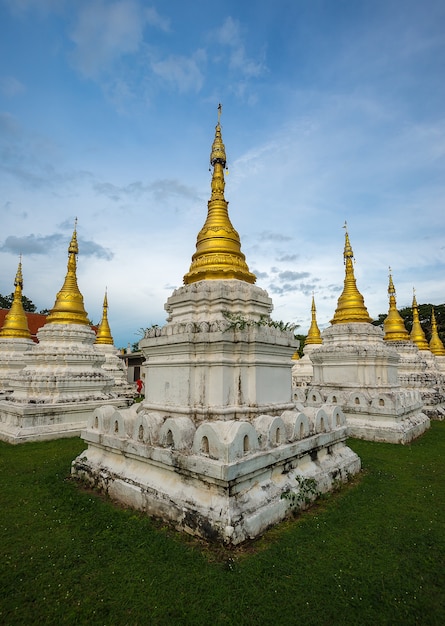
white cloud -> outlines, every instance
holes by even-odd
[[[201,90],[204,80],[204,76],[201,68],[204,64],[206,60],[206,54],[204,49],[198,50],[190,57],[175,55],[170,55],[164,59],[159,61],[151,60],[151,67],[154,73],[165,81],[175,86],[182,93],[190,91],[198,92]]]
[[[171,31],[170,24],[170,19],[162,16],[158,13],[154,7],[150,7],[145,9],[145,15],[147,22],[152,26],[154,26],[167,33]]]
[[[1,78],[0,79],[0,92],[7,97],[14,97],[23,93],[27,90],[24,84],[14,77],[10,76],[6,76]]]
[[[265,67],[262,61],[255,61],[249,58],[247,55],[242,37],[240,23],[229,16],[225,20],[221,27],[214,33],[214,37],[217,43],[227,47],[229,50],[229,66],[234,70],[247,77],[256,77],[265,71]],[[219,60],[224,62],[226,56],[222,55]]]
[[[71,34],[71,40],[77,45],[72,57],[76,66],[86,77],[95,78],[102,72],[109,69],[114,61],[127,54],[135,54],[140,47],[143,39],[143,31],[150,15],[143,11],[138,3],[131,0],[124,0],[113,2],[105,2],[101,0],[96,0],[83,5],[78,15],[77,23]]]

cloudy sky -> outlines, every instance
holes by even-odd
[[[138,329],[165,321],[164,303],[189,268],[198,233],[205,219],[210,189],[209,157],[219,102],[223,103],[222,126],[229,167],[226,189],[231,221],[240,234],[248,266],[274,301],[273,319],[300,324],[301,333],[308,332],[311,298],[314,291],[319,325],[326,328],[333,314],[344,277],[343,255],[345,219],[356,260],[356,280],[371,316],[387,311],[388,266],[392,268],[399,308],[411,304],[413,286],[419,302],[444,303],[445,299],[445,3],[441,0],[234,0],[214,4],[206,0],[0,0],[0,294],[11,294],[19,253],[23,253],[24,292],[39,308],[51,308],[65,276],[68,244],[77,216],[79,241],[78,280],[89,316],[97,323],[101,316],[104,291],[108,289],[110,325],[117,347],[138,341]]]

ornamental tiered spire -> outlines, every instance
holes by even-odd
[[[4,324],[0,332],[0,338],[18,338],[31,339],[31,335],[29,330],[27,318],[23,308],[22,299],[23,281],[21,260],[20,260],[14,283],[15,288],[13,300],[11,307],[5,318]]]
[[[305,345],[318,344],[323,344],[320,331],[317,324],[316,317],[316,309],[314,297],[312,295],[311,317],[312,316],[311,324],[305,341]]]
[[[396,302],[396,293],[391,273],[391,268],[389,268],[389,284],[388,288],[389,302],[389,312],[383,323],[385,333],[384,338],[385,341],[409,341],[409,335],[404,324],[403,318],[402,318],[397,309]]]
[[[365,305],[363,297],[358,290],[356,284],[353,267],[353,261],[354,257],[348,234],[346,221],[345,224],[345,243],[344,252],[345,274],[344,286],[343,291],[339,298],[336,311],[330,324],[349,323],[371,323],[372,319],[369,315]]]
[[[413,320],[412,329],[410,335],[410,340],[418,346],[419,350],[429,350],[429,346],[427,341],[419,319],[418,307],[414,289],[413,291],[413,301],[412,305],[413,315]]]
[[[107,315],[108,303],[107,297],[107,293],[105,292],[103,304],[103,313],[102,318],[97,331],[96,337],[95,344],[108,345],[114,345],[113,337],[112,337]]]
[[[89,325],[87,314],[84,307],[83,298],[78,286],[76,273],[77,265],[76,257],[78,253],[78,247],[76,227],[77,227],[77,218],[68,251],[68,257],[67,272],[64,283],[60,291],[58,292],[54,306],[47,318],[46,323],[75,324]]]
[[[213,172],[211,184],[211,198],[208,203],[208,211],[207,218],[197,237],[196,250],[192,257],[192,261],[189,271],[184,277],[184,283],[188,284],[202,280],[215,279],[236,279],[255,284],[256,276],[250,272],[245,260],[245,256],[241,251],[240,236],[231,224],[228,213],[228,204],[224,196],[225,183],[224,176],[224,170],[226,163],[226,155],[221,133],[220,117],[222,106],[218,105],[218,122],[216,126],[215,135],[210,157],[210,163],[213,168]]]
[[[431,338],[429,344],[429,348],[432,353],[436,356],[445,356],[445,348],[440,338],[438,333],[437,324],[434,308],[432,309],[431,324],[432,325]]]

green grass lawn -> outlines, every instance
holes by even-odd
[[[236,550],[210,549],[198,541],[179,534],[131,510],[124,510],[80,488],[68,478],[71,460],[85,447],[81,440],[73,439],[11,446],[0,442],[0,625],[59,624],[212,624],[315,624],[320,625],[445,624],[445,423],[433,422],[431,430],[413,444],[406,446],[350,440],[350,445],[361,457],[364,470],[359,480],[332,496],[327,497],[304,515],[276,527],[259,540]]]

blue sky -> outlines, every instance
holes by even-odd
[[[445,3],[441,0],[261,0],[241,2],[110,0],[0,0],[0,293],[11,293],[19,255],[23,254],[24,293],[40,308],[51,308],[65,276],[68,244],[77,216],[79,242],[78,281],[89,317],[100,320],[104,291],[108,289],[110,327],[117,347],[137,341],[139,328],[165,323],[164,303],[189,269],[197,234],[205,219],[210,189],[209,157],[219,102],[223,103],[222,126],[229,167],[225,190],[232,222],[239,233],[249,267],[274,301],[273,319],[299,324],[303,334],[309,328],[311,297],[314,291],[319,325],[326,328],[334,313],[344,277],[343,254],[345,219],[355,255],[357,283],[371,316],[387,311],[388,265],[392,268],[399,308],[410,305],[414,286],[418,302],[445,302]]]

